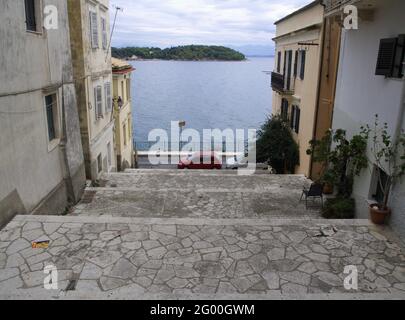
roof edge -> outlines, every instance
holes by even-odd
[[[274,25],[276,25],[294,16],[311,8],[319,4],[322,5],[323,5],[321,0],[317,0],[313,1],[307,5],[299,9],[284,17],[280,19],[275,22],[274,21]]]

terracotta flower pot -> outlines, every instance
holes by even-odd
[[[388,208],[384,210],[385,209],[381,209],[381,206],[377,204],[373,204],[371,205],[370,206],[370,217],[372,222],[377,225],[382,225],[385,223],[386,219],[390,214],[391,213],[391,209]]]
[[[326,183],[325,184],[323,189],[323,193],[326,195],[330,195],[334,193],[334,186],[330,184]]]

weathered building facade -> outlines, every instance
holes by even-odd
[[[113,82],[113,93],[115,128],[114,127],[115,147],[115,152],[117,159],[117,171],[123,171],[134,166],[134,148],[132,130],[132,109],[131,86],[131,74],[135,69],[125,61],[117,60],[119,59],[112,58]]]
[[[113,129],[114,125],[112,95],[112,82],[111,55],[109,31],[109,0],[68,0],[69,21],[75,83],[79,110],[80,126],[87,179],[98,180],[102,173],[116,171],[116,160],[114,154],[114,138]]]
[[[358,29],[348,29],[342,28],[340,55],[333,116],[333,129],[345,129],[349,137],[360,132],[360,127],[368,124],[373,125],[377,113],[381,122],[388,124],[388,134],[395,139],[397,133],[405,129],[405,87],[404,46],[405,20],[403,16],[405,9],[405,2],[401,0],[337,1],[324,1],[326,17],[341,17],[345,6],[354,4],[357,8],[359,19]],[[356,200],[357,218],[367,218],[369,214],[369,205],[376,202],[378,190],[376,179],[379,170],[385,171],[386,167],[380,168],[374,163],[370,163],[369,170],[364,170],[361,175],[355,179],[353,195]],[[392,187],[389,205],[392,209],[390,223],[393,229],[405,237],[405,185],[402,179]],[[371,155],[372,142],[370,141],[368,154]]]
[[[0,227],[15,215],[28,213],[41,214],[52,214],[63,213],[67,206],[79,201],[85,185],[84,162],[80,134],[72,64],[66,2],[57,0],[39,1],[29,0],[25,1],[4,0],[0,1]],[[57,22],[57,28],[45,28],[47,14],[55,14],[53,23]]]
[[[311,170],[311,158],[306,152],[309,146],[309,142],[313,139],[316,119],[316,112],[321,54],[322,50],[323,20],[324,8],[319,1],[313,1],[308,5],[276,22],[276,35],[274,39],[276,46],[275,70],[272,74],[273,104],[273,114],[281,115],[290,125],[294,136],[299,145],[300,151],[300,164],[296,169],[295,173],[310,176]]]

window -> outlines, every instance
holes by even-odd
[[[107,147],[107,155],[108,167],[111,167],[112,165],[112,159],[111,148],[111,144],[112,143],[108,142]]]
[[[102,87],[100,86],[98,86],[94,88],[94,92],[95,112],[96,120],[100,119],[98,118],[103,118],[102,103]]]
[[[26,25],[27,31],[31,31],[35,32],[37,31],[36,10],[37,0],[25,0],[25,9],[26,21]]]
[[[46,112],[47,119],[48,137],[50,142],[58,138],[57,133],[58,135],[58,115],[57,102],[57,98],[56,94],[53,94],[45,96],[45,100]]]
[[[98,173],[101,173],[103,169],[102,162],[102,157],[101,153],[100,153],[97,158]]]
[[[108,113],[112,111],[112,106],[111,89],[111,83],[107,82],[109,83],[105,83],[104,88],[105,93],[106,109],[106,113]]]
[[[380,42],[376,71],[375,75],[382,75],[387,77],[398,78],[402,78],[404,74],[403,70],[404,66],[403,64],[405,56],[405,35],[400,35],[399,37],[395,38],[382,39]]]
[[[372,192],[372,199],[379,203],[383,203],[384,201],[384,189],[386,185],[388,182],[388,176],[385,171],[380,168],[376,166],[375,167],[373,180],[374,182],[374,192]]]
[[[281,62],[281,52],[278,52],[277,65],[277,72],[280,73],[281,69],[280,70]]]
[[[287,121],[288,119],[288,102],[287,100],[283,98],[282,100],[281,107],[281,116],[283,120]]]
[[[294,105],[292,106],[290,122],[291,129],[295,131],[298,135],[299,132],[300,124],[300,109],[298,106]]]
[[[126,124],[124,124],[123,126],[123,130],[124,146],[128,145],[127,144],[127,131]]]
[[[97,13],[92,11],[90,11],[90,31],[91,43],[91,47],[94,49],[99,48],[98,26],[98,20]]]
[[[283,72],[284,78],[286,74],[287,62],[287,51],[285,51],[284,54],[284,59],[283,68]]]
[[[107,28],[106,19],[102,17],[101,20],[102,36],[102,46],[105,51],[107,48]]]
[[[130,79],[127,79],[126,82],[126,91],[127,101],[130,101],[131,97],[130,84],[131,84]]]
[[[304,80],[305,74],[306,55],[306,51],[302,50],[301,52],[300,50],[300,71],[299,78],[302,80]]]

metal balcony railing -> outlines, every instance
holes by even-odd
[[[274,72],[272,72],[271,77],[271,85],[274,91],[279,91],[279,92],[284,90],[284,76],[281,74]]]
[[[183,151],[192,150],[193,152],[202,151],[232,152],[235,150],[227,150],[227,145],[225,141],[216,143],[212,142],[204,143],[205,142],[198,143],[180,142],[176,141],[172,142],[173,141],[166,141],[161,146],[162,148],[158,150],[161,152]],[[134,149],[138,151],[150,151],[157,142],[143,141],[134,141]],[[244,140],[243,145],[244,143],[245,152],[249,151],[249,142]],[[236,150],[236,145],[234,147]],[[156,151],[156,148],[153,149]]]
[[[287,80],[284,75],[280,74],[276,72],[272,72],[271,79],[271,85],[273,90],[283,94],[289,94],[293,93],[293,85],[292,81],[285,81]]]

